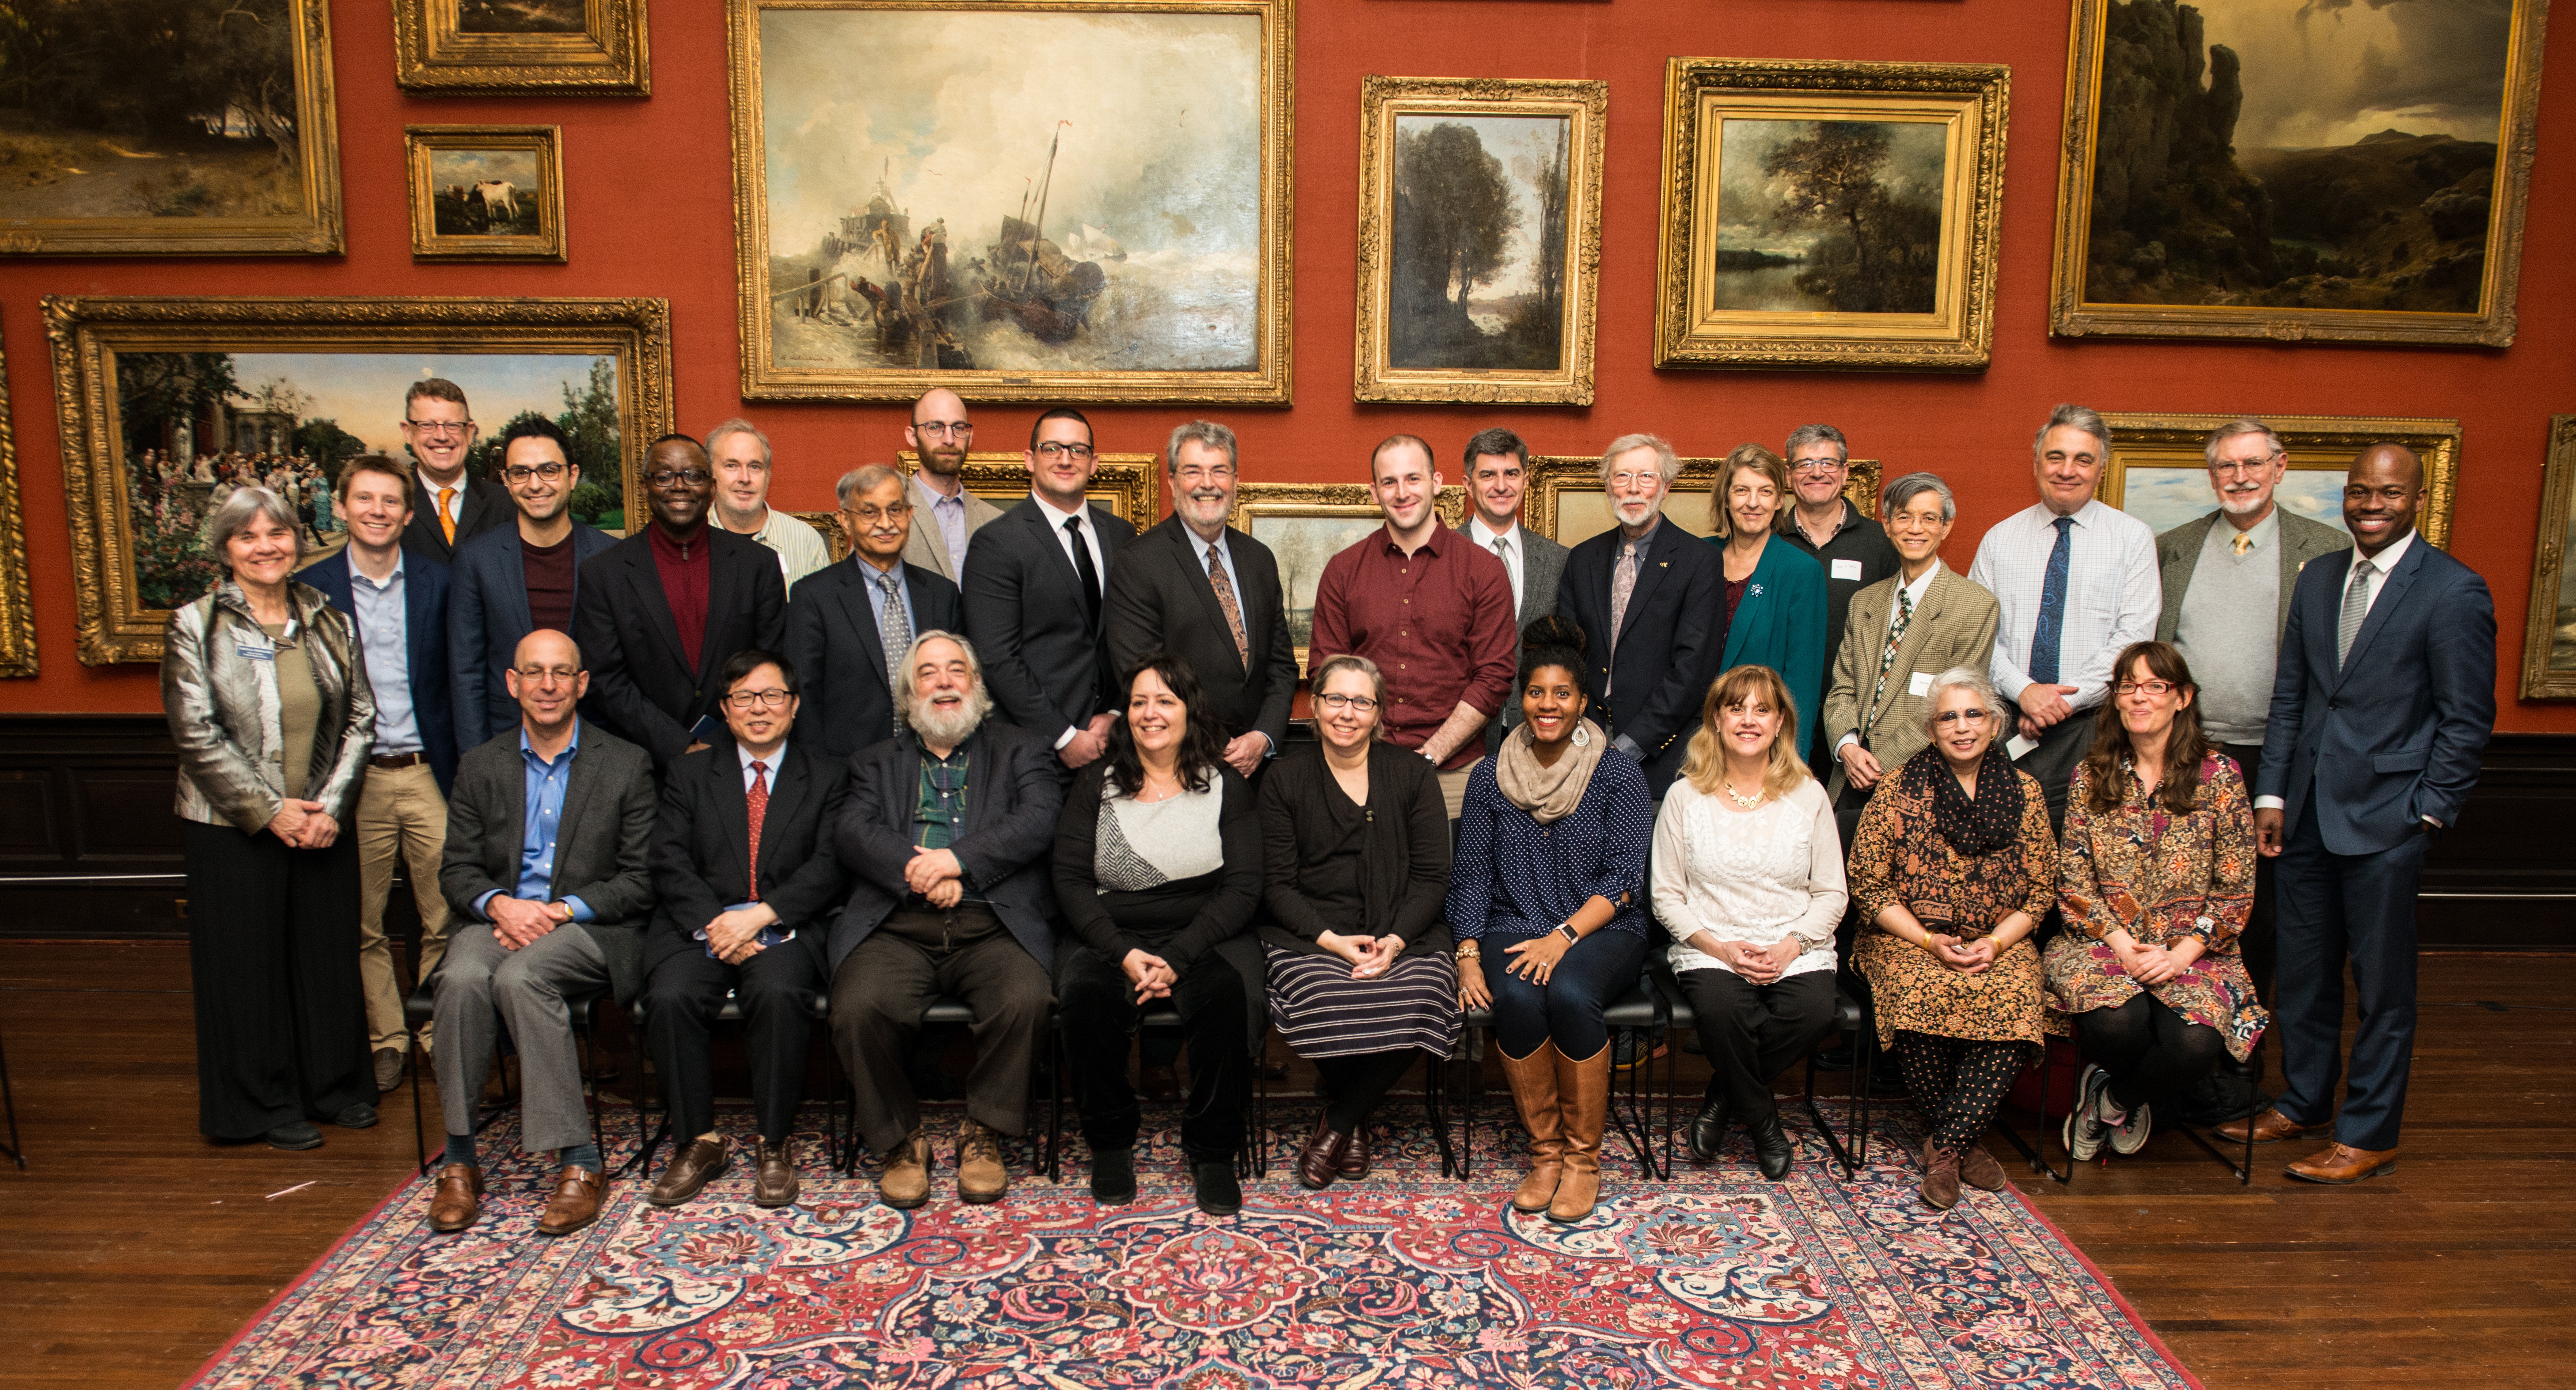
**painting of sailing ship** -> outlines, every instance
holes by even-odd
[[[855,1],[840,7],[746,5],[738,10],[737,61],[749,55],[736,116],[749,396],[899,398],[939,382],[988,398],[1022,385],[1057,398],[1120,399],[1123,380],[1166,400],[1201,382],[1209,399],[1245,399],[1247,389],[1284,388],[1284,194],[1265,173],[1283,165],[1267,87],[1278,26],[1267,12],[921,9]]]

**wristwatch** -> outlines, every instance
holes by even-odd
[[[1578,943],[1582,937],[1573,927],[1570,921],[1559,923],[1553,931],[1565,937],[1569,944]]]

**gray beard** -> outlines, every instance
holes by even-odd
[[[943,713],[943,707],[925,701],[916,703],[908,715],[909,721],[918,733],[929,741],[954,745],[971,736],[992,710],[992,702],[988,694],[979,687],[970,698],[957,705],[944,707],[954,713]]]

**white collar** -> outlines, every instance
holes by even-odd
[[[774,776],[782,764],[789,744],[783,739],[773,752],[760,760],[764,763],[767,771]],[[739,768],[747,773],[755,759],[749,749],[737,737],[736,744]]]
[[[1940,575],[1943,565],[1937,554],[1934,563],[1922,576],[1915,580],[1900,586],[1906,593],[1910,607],[1919,611],[1933,581]]]
[[[1061,532],[1063,522],[1071,520],[1081,520],[1087,530],[1089,525],[1087,515],[1089,508],[1087,501],[1075,510],[1069,511],[1059,508],[1033,488],[1030,497],[1041,509],[1057,519],[1051,525],[1051,529]]]
[[[1497,531],[1490,527],[1481,513],[1474,513],[1469,520],[1473,537],[1480,545],[1489,549],[1494,541],[1501,540],[1517,547],[1520,541],[1521,526],[1516,520],[1509,530]]]
[[[2375,556],[2366,557],[2367,561],[2378,575],[2385,578],[2404,557],[2410,547],[2420,535],[2420,528],[2410,528],[2405,535],[2385,548]],[[2356,564],[2361,563],[2365,557],[2361,557],[2356,546]]]

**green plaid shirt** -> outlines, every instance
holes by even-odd
[[[961,744],[946,758],[938,757],[916,741],[918,774],[916,802],[913,825],[915,843],[930,850],[950,848],[961,831],[965,819],[969,766],[968,750]],[[966,883],[962,902],[985,901],[972,883]]]

